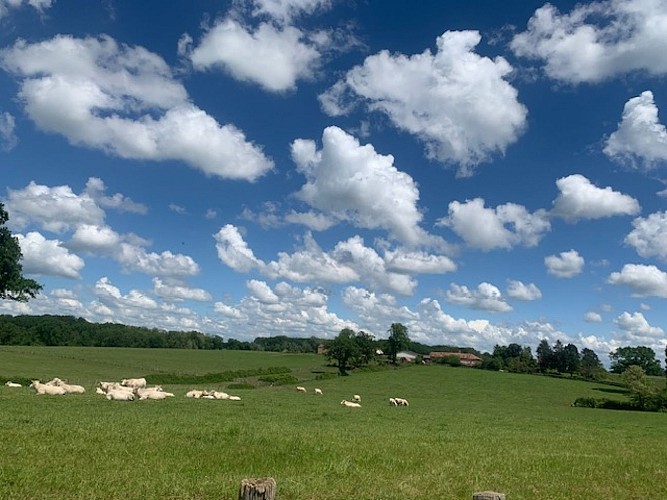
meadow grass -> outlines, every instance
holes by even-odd
[[[279,500],[378,499],[470,499],[475,491],[493,490],[505,493],[508,499],[624,499],[667,498],[667,414],[574,408],[569,405],[578,397],[625,397],[601,384],[440,366],[421,366],[364,373],[315,381],[316,372],[327,371],[322,356],[230,351],[108,350],[67,348],[0,348],[0,376],[32,377],[36,370],[46,378],[57,376],[88,385],[88,394],[59,397],[36,396],[31,389],[0,389],[0,499],[235,499],[242,478],[272,476],[277,480]],[[165,372],[198,373],[266,367],[290,366],[310,393],[297,393],[293,386],[262,386],[255,390],[238,390],[241,402],[185,399],[189,386],[164,386],[177,396],[163,401],[110,402],[91,391],[96,380]],[[362,409],[343,408],[339,403],[355,394],[362,395]],[[410,407],[389,407],[388,397],[407,397]],[[321,387],[324,396],[313,396],[313,387]],[[226,388],[229,383],[209,388]]]

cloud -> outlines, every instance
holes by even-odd
[[[258,147],[248,142],[242,132],[232,125],[221,125],[209,115],[189,102],[185,87],[174,79],[168,66],[161,57],[143,48],[117,44],[115,40],[107,36],[80,39],[65,35],[59,35],[50,40],[32,44],[20,39],[12,47],[0,50],[0,66],[21,79],[19,96],[27,114],[41,130],[64,135],[72,144],[91,147],[122,158],[159,161],[170,160],[184,161],[207,175],[253,181],[268,172],[274,165]]]
[[[602,317],[599,313],[592,311],[590,311],[585,314],[584,319],[587,322],[594,323],[598,323],[602,322]]]
[[[422,252],[407,251],[403,249],[387,250],[384,255],[387,270],[400,273],[413,274],[419,273],[424,274],[442,274],[456,271],[457,267],[455,263],[448,257],[443,255],[435,255]]]
[[[198,274],[200,270],[198,265],[192,257],[181,254],[174,254],[170,251],[164,251],[160,253],[148,252],[140,246],[130,243],[125,242],[120,244],[118,251],[119,253],[114,258],[123,266],[126,271],[137,271],[149,275],[167,277],[178,279],[182,279],[193,276]]]
[[[298,79],[311,80],[321,63],[321,55],[315,42],[309,38],[307,34],[292,26],[277,27],[270,23],[262,23],[254,30],[231,18],[225,18],[206,32],[199,45],[190,52],[189,57],[195,70],[202,71],[221,67],[237,80],[252,82],[271,92],[282,92],[295,89]]]
[[[296,193],[296,197],[332,217],[352,223],[357,227],[372,229],[387,229],[394,238],[413,245],[431,239],[419,225],[423,217],[417,205],[419,193],[416,183],[410,176],[394,167],[394,156],[378,154],[371,144],[361,146],[358,140],[337,127],[326,127],[322,137],[322,149],[318,151],[313,140],[299,139],[293,142],[291,149],[298,171],[306,177],[307,183]]]
[[[652,265],[630,264],[625,264],[620,272],[611,273],[608,278],[607,282],[614,285],[622,285],[630,287],[634,291],[633,296],[638,297],[654,296],[667,298],[667,273]]]
[[[633,197],[614,191],[611,187],[599,188],[595,186],[585,177],[579,174],[574,174],[569,176],[558,179],[555,183],[561,192],[553,203],[552,215],[560,217],[569,222],[576,222],[583,219],[595,219],[623,215],[635,215],[639,213],[640,209],[639,203]]]
[[[171,284],[163,282],[160,278],[153,278],[153,291],[155,295],[169,302],[177,302],[187,300],[192,300],[200,302],[209,302],[212,298],[208,292],[202,289],[196,288],[192,288],[177,284]]]
[[[664,26],[667,21],[667,7],[664,2],[652,0],[610,0],[576,5],[569,14],[561,14],[556,7],[548,3],[536,10],[529,21],[527,30],[514,36],[510,46],[516,55],[538,60],[544,63],[544,71],[551,78],[574,84],[583,83],[596,83],[625,74],[638,71],[660,76],[667,72],[667,62],[664,57],[667,46],[667,40],[664,36]]]
[[[27,5],[35,9],[41,14],[46,10],[51,7],[55,0],[0,0],[0,19],[9,14],[11,9],[16,9]]]
[[[14,116],[6,112],[2,112],[0,115],[0,149],[7,152],[14,148],[18,142],[18,139],[15,134],[15,121]]]
[[[45,230],[57,233],[61,233],[82,224],[103,225],[105,215],[103,210],[98,206],[94,199],[85,193],[77,195],[67,185],[52,187],[37,184],[32,180],[28,186],[21,190],[8,190],[8,199],[6,205],[12,225],[21,228],[33,222]]]
[[[101,226],[90,224],[79,224],[67,245],[70,249],[101,255],[113,256],[122,241],[122,237],[116,232],[108,226]]]
[[[544,261],[548,273],[560,278],[571,278],[581,273],[584,266],[584,258],[579,255],[577,251],[573,250],[565,252],[561,252],[558,256],[554,255],[546,257]]]
[[[145,205],[135,202],[119,193],[109,196],[105,196],[106,187],[104,183],[101,179],[94,177],[90,177],[87,182],[85,192],[91,198],[102,208],[111,208],[123,212],[127,212],[141,214],[145,214],[149,211]]]
[[[20,234],[15,235],[17,236],[23,257],[22,261],[23,271],[27,274],[32,274],[50,276],[58,276],[73,279],[80,279],[80,271],[85,265],[84,261],[78,256],[70,253],[66,248],[62,246],[62,242],[58,240],[48,240],[38,232],[29,232],[25,236]]]
[[[654,102],[653,93],[645,90],[640,96],[629,99],[625,104],[621,120],[616,131],[611,134],[606,141],[603,151],[609,158],[635,166],[639,164],[647,168],[653,167],[656,163],[667,160],[667,130],[664,125],[659,122],[658,115],[658,109]]]
[[[216,247],[219,259],[228,266],[239,272],[247,272],[255,268],[264,268],[264,263],[256,257],[245,241],[238,228],[228,223],[217,232],[214,236],[216,243]]]
[[[648,337],[653,338],[660,337],[664,337],[665,333],[663,329],[658,327],[654,327],[650,325],[642,313],[638,312],[633,313],[623,312],[614,322],[625,332],[633,337],[637,337],[644,338]]]
[[[507,295],[514,299],[525,301],[532,301],[542,299],[542,292],[534,283],[524,284],[523,282],[515,280],[510,280],[507,289]]]
[[[253,16],[267,16],[272,19],[281,23],[287,23],[291,21],[295,18],[302,15],[309,15],[319,11],[328,9],[332,4],[334,0],[253,0]]]
[[[470,289],[466,286],[459,285],[455,283],[451,283],[449,289],[446,293],[446,300],[452,304],[461,305],[473,309],[496,313],[499,312],[508,312],[514,310],[504,299],[499,289],[490,283],[483,282],[478,285],[476,289]]]
[[[500,205],[494,209],[485,207],[485,201],[479,197],[464,203],[454,201],[449,204],[449,215],[436,221],[436,225],[449,227],[471,247],[487,251],[497,248],[511,248],[518,245],[530,247],[537,245],[543,236],[551,228],[546,211],[539,210],[531,214],[522,206],[511,203]]]
[[[646,258],[657,257],[664,260],[667,259],[667,212],[658,212],[649,215],[647,218],[638,217],[632,223],[634,228],[625,238],[625,243],[635,248],[639,256]]]
[[[490,58],[477,55],[473,51],[481,38],[477,31],[448,31],[436,39],[437,50],[434,54],[428,49],[417,55],[392,54],[385,50],[366,58],[363,64],[348,71],[345,76],[319,97],[325,113],[334,116],[349,114],[356,104],[363,103],[369,111],[377,111],[387,116],[395,127],[414,135],[425,145],[427,157],[443,163],[456,165],[458,176],[471,176],[475,165],[489,160],[493,154],[501,153],[520,136],[526,125],[527,109],[517,100],[518,92],[506,80],[513,69],[503,57]]]

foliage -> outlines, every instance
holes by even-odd
[[[640,346],[636,347],[621,347],[612,352],[609,356],[612,361],[611,372],[621,374],[627,370],[630,366],[634,365],[640,367],[647,375],[654,376],[658,376],[663,374],[662,369],[653,349],[645,346]]]
[[[9,230],[5,225],[9,218],[3,204],[0,202],[0,299],[7,299],[24,302],[36,296],[42,288],[42,285],[32,279],[28,279],[23,276],[23,270],[21,262],[22,255],[18,239],[11,234]]]
[[[197,331],[184,332],[159,330],[113,323],[96,324],[88,322],[84,319],[71,316],[55,316],[51,315],[33,316],[18,316],[0,315],[0,345],[29,345],[62,346],[165,348],[194,349],[223,349],[223,339],[215,335],[206,335]]]
[[[645,372],[640,366],[634,365],[630,365],[623,373],[621,378],[623,382],[629,390],[631,402],[639,409],[644,410],[657,410],[662,406],[662,402],[658,395],[658,389],[649,381]]]
[[[450,356],[445,356],[436,360],[437,363],[447,365],[454,367],[459,367],[462,365],[461,361],[459,357],[454,355],[448,355]]]
[[[590,379],[598,379],[605,371],[600,360],[595,352],[588,348],[584,348],[581,352],[581,359],[579,371],[583,377]]]
[[[496,360],[493,364],[494,367],[489,367],[492,369],[497,366],[508,371],[520,373],[533,373],[536,369],[537,363],[532,354],[530,347],[524,347],[515,343],[505,346],[495,345],[492,357]]]
[[[258,337],[254,339],[253,344],[260,350],[275,352],[289,352],[312,353],[317,352],[317,348],[323,341],[314,337],[306,338],[294,338],[283,335],[269,337]]]
[[[392,363],[396,365],[398,352],[407,348],[410,342],[407,327],[399,323],[393,323],[388,330],[389,336],[387,340],[387,353]]]
[[[259,381],[264,382],[268,384],[277,386],[282,385],[294,384],[298,382],[298,379],[294,376],[288,373],[281,374],[267,375],[259,377],[258,378]]]
[[[335,361],[341,375],[347,375],[348,368],[352,367],[359,362],[361,355],[361,349],[356,339],[357,335],[352,329],[345,328],[340,331],[338,336],[329,344],[327,355],[328,359]]]

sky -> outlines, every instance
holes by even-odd
[[[0,314],[56,314],[170,330],[194,330],[240,340],[276,335],[333,338],[345,327],[386,339],[391,323],[404,323],[412,340],[492,351],[495,344],[517,343],[535,349],[541,339],[593,349],[604,363],[619,346],[649,346],[664,360],[667,286],[667,0],[613,0],[593,2],[382,0],[141,0],[0,0],[0,199],[9,214],[8,227],[20,241],[24,274],[44,284],[38,297],[26,303],[0,301]]]

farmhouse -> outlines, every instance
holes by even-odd
[[[480,366],[483,360],[479,357],[471,353],[451,352],[434,351],[430,353],[430,359],[434,361],[443,358],[447,357],[452,356],[459,358],[463,366],[474,367]]]

